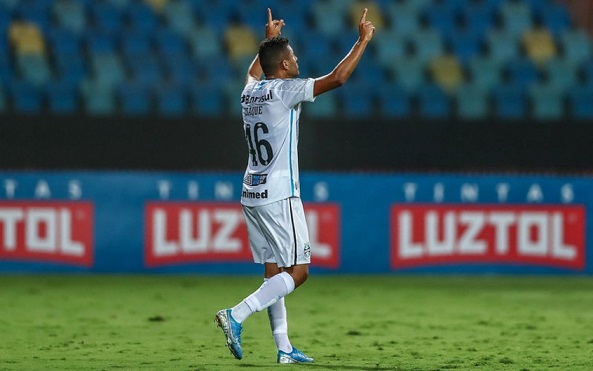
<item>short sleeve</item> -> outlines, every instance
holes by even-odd
[[[282,83],[277,86],[276,91],[280,98],[287,108],[291,108],[302,102],[312,102],[315,100],[314,93],[314,85],[315,79],[311,78],[306,79],[297,79],[283,80]]]

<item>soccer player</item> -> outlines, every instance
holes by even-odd
[[[313,102],[316,96],[341,86],[348,80],[363,54],[368,43],[372,39],[375,29],[371,22],[366,20],[367,8],[363,11],[359,24],[359,36],[352,48],[330,73],[318,78],[299,79],[298,59],[286,38],[280,36],[284,20],[274,20],[269,8],[265,34],[266,38],[260,45],[258,54],[250,65],[241,99],[243,121],[249,156],[243,183],[241,202],[254,261],[264,265],[264,282],[258,289],[234,307],[221,310],[215,315],[215,321],[222,329],[226,338],[226,345],[235,358],[241,359],[243,355],[241,344],[242,323],[252,314],[267,308],[273,336],[278,350],[277,363],[308,363],[314,360],[293,347],[289,339],[284,297],[304,283],[308,276],[311,250],[304,212],[300,197],[298,158],[297,150],[301,102]]]

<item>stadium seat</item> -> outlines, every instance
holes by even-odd
[[[62,80],[58,80],[56,81],[52,81],[48,83],[46,88],[49,112],[53,113],[60,114],[72,114],[78,111],[78,101],[76,85],[72,81]]]
[[[224,56],[223,52],[221,36],[212,28],[205,26],[194,28],[188,36],[189,46],[193,55],[196,60],[208,60],[213,57]]]
[[[445,51],[445,45],[442,37],[440,33],[433,29],[425,29],[415,33],[415,34],[411,36],[411,43],[414,54],[424,65],[432,59],[444,53]]]
[[[191,89],[190,96],[191,107],[194,113],[200,116],[212,117],[222,114],[225,109],[225,95],[220,86],[215,84],[210,84],[205,86],[196,86]],[[228,91],[228,94],[234,93],[234,99],[229,99],[229,107],[234,110],[236,114],[241,114],[240,110],[241,106],[239,100],[242,88],[234,91]]]
[[[593,45],[590,38],[585,31],[578,29],[567,29],[562,32],[560,38],[560,44],[562,48],[562,54],[565,59],[572,61],[576,64],[582,63],[593,55]]]
[[[536,66],[533,61],[527,58],[521,57],[509,61],[505,68],[510,82],[515,85],[525,88],[538,81],[539,77],[539,72]]]
[[[426,80],[425,71],[425,65],[417,57],[411,56],[405,56],[394,61],[393,68],[395,82],[402,86],[407,91],[412,94],[421,86],[423,85]]]
[[[557,86],[549,84],[540,84],[532,85],[528,90],[528,95],[531,105],[531,113],[533,117],[539,120],[556,120],[561,119],[564,112],[564,96],[561,88]]]
[[[555,58],[548,61],[543,68],[547,82],[551,85],[556,87],[563,91],[565,91],[578,83],[578,66],[573,61],[563,58]]]
[[[516,85],[504,84],[505,85],[500,85],[495,88],[492,95],[494,115],[499,118],[513,120],[522,119],[527,116],[527,108],[524,88]]]
[[[459,29],[451,33],[448,41],[449,49],[464,66],[473,58],[481,54],[482,50],[482,39],[480,35],[472,30],[468,28],[466,29]]]
[[[471,59],[468,63],[468,68],[469,76],[473,85],[485,90],[489,90],[500,83],[502,79],[502,64],[494,59],[487,56],[478,56]]]
[[[363,83],[357,83],[350,81],[351,86],[350,89],[339,89],[337,92],[340,98],[340,114],[350,118],[362,118],[371,116],[374,112],[374,108],[373,104],[376,98],[373,95],[374,89],[370,85]]]
[[[569,111],[572,118],[586,120],[593,120],[593,86],[576,86],[571,89],[568,94],[568,101],[570,109]]]
[[[395,118],[401,118],[409,116],[411,113],[411,102],[408,93],[400,86],[396,84],[388,84],[379,89],[379,94],[377,98],[380,113],[386,117]]]
[[[321,118],[326,118],[335,117],[338,112],[337,95],[338,94],[334,91],[321,95],[316,97],[315,101],[312,103],[307,103],[303,105],[303,114],[308,117]]]
[[[408,37],[412,35],[421,28],[421,22],[420,15],[424,8],[423,6],[414,6],[421,1],[419,0],[417,2],[411,1],[401,2],[391,1],[386,7],[385,12],[387,20],[390,25],[390,29],[394,31],[397,35],[401,35],[403,37]]]
[[[110,86],[114,86],[118,84],[127,76],[122,63],[118,55],[114,53],[103,53],[91,56],[91,73],[90,73],[99,84]]]
[[[168,27],[175,31],[180,35],[188,36],[195,26],[195,21],[192,8],[189,2],[185,1],[169,1],[165,6],[163,10],[163,15],[166,21]]]
[[[460,10],[461,17],[461,21],[464,30],[482,40],[490,29],[494,26],[495,14],[486,2],[469,2],[464,8]]]
[[[26,81],[13,81],[10,87],[10,94],[12,98],[12,106],[15,112],[25,114],[31,114],[40,113],[43,108],[43,98],[41,93],[37,87],[31,83]]]
[[[16,56],[16,66],[22,78],[27,81],[37,86],[40,86],[48,82],[52,74],[48,62],[43,54],[21,54]]]
[[[85,79],[82,83],[81,88],[84,106],[84,110],[87,114],[95,116],[103,116],[114,115],[116,112],[116,102],[113,85],[104,83],[105,82],[88,79]]]
[[[419,113],[421,117],[431,119],[445,119],[451,114],[451,105],[448,97],[445,93],[442,88],[435,84],[428,84],[420,87],[417,93]]]
[[[179,117],[185,115],[188,109],[188,104],[185,90],[181,86],[173,84],[169,84],[157,87],[155,93],[157,104],[157,111],[160,115],[170,117]]]
[[[435,57],[429,64],[429,70],[433,80],[435,82],[444,90],[447,92],[452,92],[464,81],[463,71],[459,62],[455,55],[448,54]]]
[[[563,4],[551,2],[549,2],[541,7],[538,11],[537,17],[542,25],[551,32],[554,37],[559,37],[562,33],[564,31],[571,27],[572,23],[567,8]]]
[[[119,85],[116,92],[118,101],[119,99],[120,108],[123,114],[127,115],[136,116],[146,115],[150,113],[153,106],[151,99],[150,90],[146,89],[145,85],[132,82],[129,82],[124,84]]]
[[[527,56],[539,66],[543,65],[549,60],[557,55],[556,45],[552,36],[548,30],[544,28],[535,28],[527,30],[523,35],[522,44]]]
[[[531,28],[533,24],[533,16],[529,5],[521,1],[508,1],[501,4],[499,9],[499,13],[502,21],[502,25],[505,30],[518,38],[522,36],[524,32]]]
[[[123,16],[121,11],[115,6],[109,2],[92,2],[90,9],[90,19],[94,27],[95,32],[100,32],[112,35],[121,34],[123,26]]]
[[[491,29],[486,36],[486,44],[489,56],[500,63],[505,63],[519,55],[519,44],[515,35],[505,30],[495,29]]]
[[[346,20],[348,16],[348,11],[347,6],[340,5],[338,1],[318,1],[313,4],[311,11],[312,18],[315,29],[328,36],[335,36],[344,30],[348,29],[346,25]]]
[[[61,28],[79,36],[83,34],[88,26],[84,7],[81,1],[73,0],[56,0],[53,4],[53,14]]]
[[[458,87],[458,88],[455,92],[456,112],[458,117],[464,120],[475,120],[488,118],[489,112],[489,98],[488,89],[486,89],[482,86],[470,83],[466,83]]]
[[[156,33],[158,22],[159,22],[155,13],[146,2],[140,2],[132,1],[126,8],[127,21],[129,22],[131,28],[137,32],[148,34]]]

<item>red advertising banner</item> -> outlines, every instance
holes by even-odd
[[[145,207],[145,262],[148,267],[185,263],[216,262],[238,262],[253,261],[241,207],[238,203],[212,202],[175,202],[157,201],[147,203]],[[337,269],[339,265],[339,241],[340,223],[338,206],[331,204],[307,204],[305,209],[311,241],[312,265]]]
[[[26,202],[6,201],[0,203],[0,259],[13,260],[47,262],[52,262],[89,267],[93,266],[94,217],[93,204],[89,202],[30,201]]]
[[[392,205],[390,214],[391,250],[391,265],[392,269],[449,264],[483,263],[492,264],[521,264],[547,266],[580,270],[585,269],[585,207],[580,205],[469,205],[465,204],[439,205],[412,204],[414,205]]]

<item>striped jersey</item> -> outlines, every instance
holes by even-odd
[[[301,110],[301,102],[314,100],[313,90],[314,86],[314,79],[296,79],[278,79],[255,81],[247,84],[242,92],[241,101],[244,132],[249,153],[248,162],[243,181],[241,203],[247,206],[256,206],[263,205],[291,197],[300,197],[298,158],[299,117]]]

